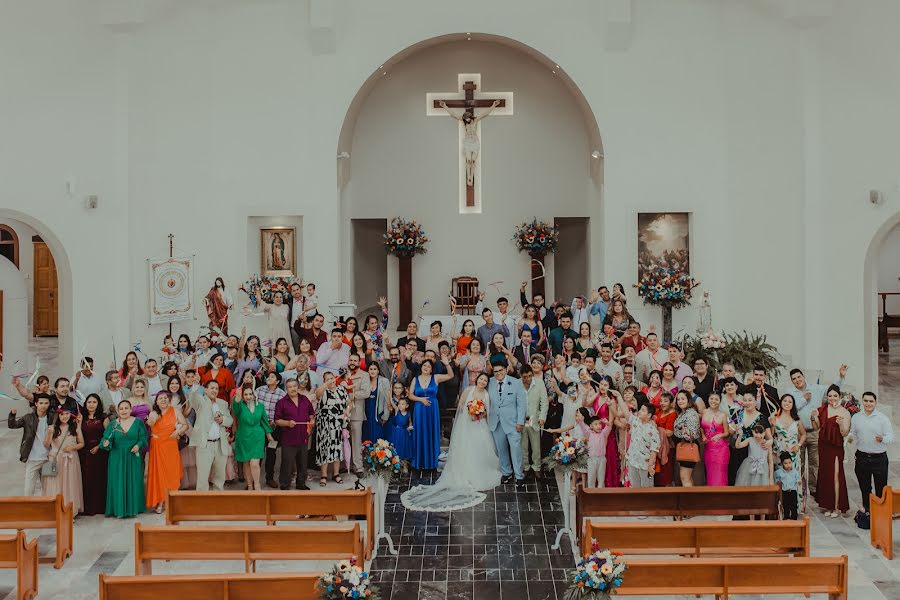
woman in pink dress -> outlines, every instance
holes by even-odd
[[[608,377],[603,377],[598,384],[599,392],[593,401],[592,412],[604,422],[603,427],[615,427],[615,422],[618,415],[617,407],[621,401],[618,392],[611,390]],[[621,487],[621,480],[617,434],[614,428],[607,439],[606,457],[607,459],[604,486],[608,488],[615,487]]]
[[[730,455],[728,421],[728,415],[719,409],[721,402],[720,396],[713,392],[708,399],[708,407],[704,410],[701,420],[701,426],[703,434],[704,450],[704,462],[706,469],[706,478],[707,486],[728,486],[728,467]]]
[[[61,408],[57,414],[56,422],[48,428],[47,435],[43,442],[45,447],[49,449],[49,460],[57,463],[57,474],[53,476],[44,476],[42,479],[43,495],[55,497],[61,493],[64,503],[72,502],[74,515],[84,511],[83,491],[80,460],[78,452],[84,445],[84,441],[81,431],[76,422],[76,416],[66,410]]]

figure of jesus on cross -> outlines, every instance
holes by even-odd
[[[450,116],[463,124],[465,134],[462,142],[463,154],[466,164],[466,177],[467,187],[473,187],[475,177],[476,163],[480,150],[480,140],[478,134],[478,123],[483,119],[491,114],[491,112],[503,102],[502,100],[494,100],[487,112],[475,118],[472,109],[468,109],[460,115],[455,114],[444,101],[439,101],[440,106],[445,109]]]
[[[479,93],[480,74],[458,74],[459,93],[427,93],[427,116],[449,115],[459,123],[460,165],[461,176],[460,195],[460,212],[481,212],[480,191],[481,136],[480,131],[480,122],[489,115],[513,115],[512,107],[513,93]],[[476,115],[476,109],[488,109],[481,114]],[[461,113],[452,109],[462,109]]]

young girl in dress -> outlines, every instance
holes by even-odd
[[[563,432],[568,431],[571,437],[583,440],[586,445],[590,434],[590,429],[587,424],[593,417],[587,407],[580,407],[575,414],[575,424],[569,428],[563,430]],[[573,472],[571,494],[576,495],[578,484],[585,488],[587,485],[587,468],[578,467]]]
[[[735,486],[763,486],[772,485],[773,479],[773,459],[772,452],[763,445],[766,439],[766,429],[760,424],[753,426],[752,437],[734,442],[737,449],[748,447],[749,451],[748,457],[743,461],[737,473]]]
[[[398,457],[402,460],[411,460],[413,456],[413,429],[409,401],[402,395],[404,391],[402,384],[396,382],[393,388],[394,398],[392,398],[392,410],[395,414],[391,418],[388,424],[388,439],[394,446]]]

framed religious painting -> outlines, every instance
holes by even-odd
[[[296,242],[296,229],[291,227],[260,228],[261,250],[261,265],[260,272],[262,276],[291,277],[296,277],[296,260],[297,255]]]
[[[690,248],[689,243],[690,213],[680,212],[676,213],[638,213],[638,282],[642,279],[645,272],[659,266],[683,270],[686,274],[690,274]]]

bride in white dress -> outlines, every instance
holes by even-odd
[[[478,421],[472,419],[465,407],[471,398],[480,398],[489,410],[489,399],[487,389],[489,378],[485,373],[478,376],[475,385],[465,389],[459,401],[451,435],[448,459],[438,480],[432,485],[419,485],[402,494],[401,500],[406,509],[434,512],[442,512],[470,508],[484,501],[485,496],[480,490],[491,490],[500,484],[501,474],[495,443],[488,427],[487,413]]]

